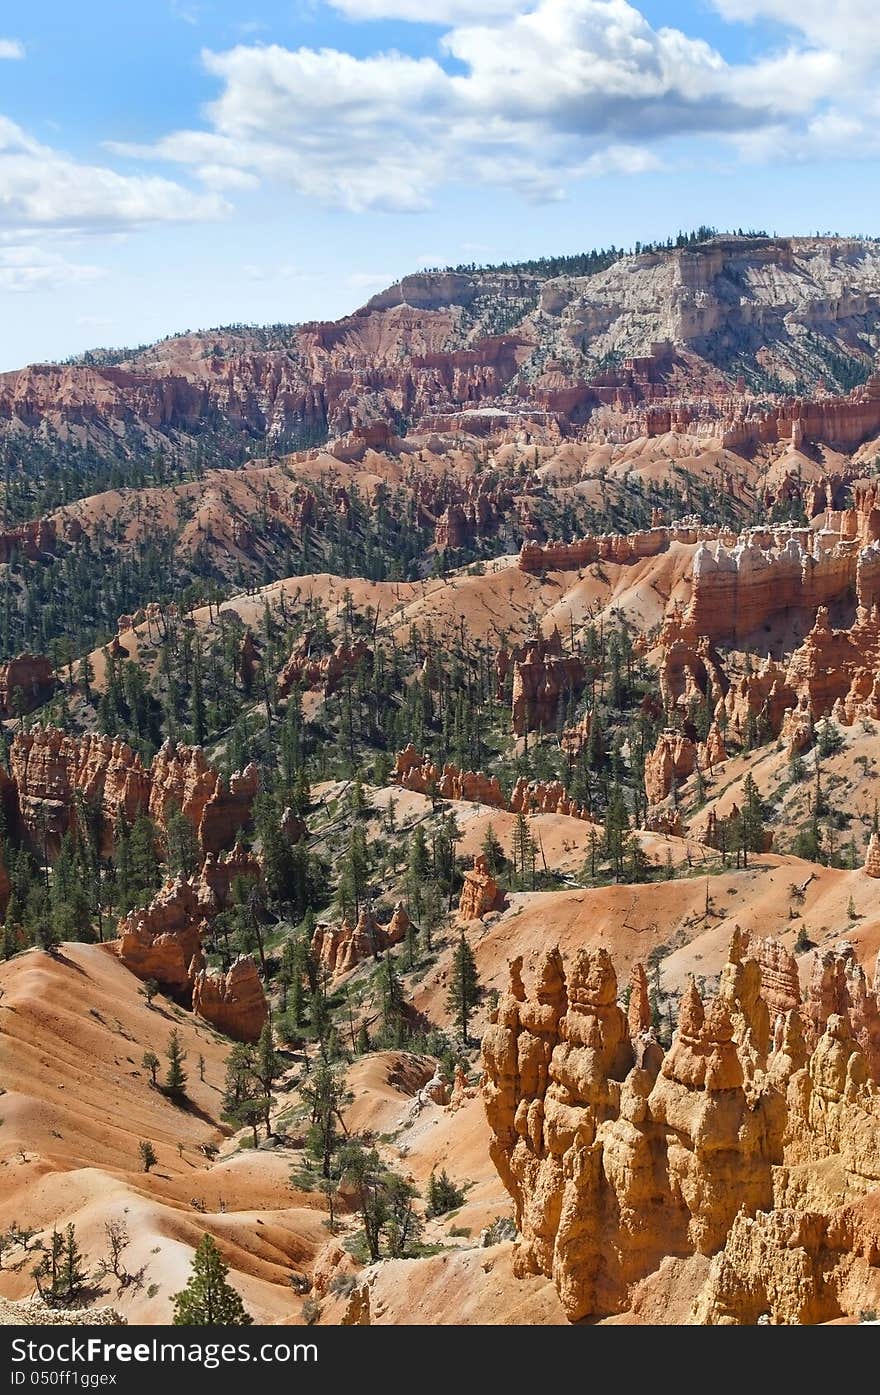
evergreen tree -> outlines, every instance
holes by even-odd
[[[187,1075],[183,1068],[187,1053],[182,1049],[178,1031],[175,1027],[170,1034],[166,1054],[168,1064],[163,1087],[166,1094],[176,1099],[184,1098],[187,1079]]]
[[[346,1132],[341,1111],[354,1100],[338,1068],[322,1061],[317,1064],[309,1082],[301,1086],[301,1094],[311,1110],[311,1121],[307,1139],[307,1148],[311,1155],[321,1162],[322,1176],[330,1178],[332,1160],[341,1138]]]
[[[498,877],[502,871],[505,863],[503,848],[494,830],[493,825],[488,823],[481,845],[481,851],[486,860],[488,870],[493,877]]]
[[[441,1215],[458,1208],[462,1205],[465,1199],[464,1191],[451,1181],[444,1167],[438,1175],[435,1170],[431,1172],[428,1185],[427,1205],[425,1214],[429,1218]]]
[[[183,813],[179,806],[166,809],[165,824],[166,831],[165,836],[168,866],[175,875],[191,876],[197,869],[199,861],[198,840],[192,823]]]
[[[263,1120],[268,1138],[271,1132],[270,1114],[272,1102],[272,1088],[283,1072],[283,1061],[274,1048],[271,1021],[267,1020],[262,1029],[256,1049],[253,1067],[253,1073],[261,1088],[264,1102],[264,1113]]]
[[[228,1269],[212,1236],[205,1234],[199,1244],[193,1259],[191,1275],[185,1288],[173,1296],[174,1309],[173,1326],[200,1326],[251,1325],[254,1319],[247,1313],[240,1295],[227,1281]]]
[[[146,1173],[157,1163],[158,1158],[152,1143],[146,1140],[141,1140],[138,1151],[143,1169]]]
[[[447,1010],[452,1013],[462,1041],[468,1042],[468,1028],[471,1011],[478,1001],[481,991],[477,969],[473,953],[462,930],[459,941],[453,956],[450,981],[446,1002]]]

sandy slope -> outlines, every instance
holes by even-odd
[[[306,1269],[325,1236],[316,1198],[294,1192],[289,1183],[289,1162],[268,1152],[231,1154],[210,1164],[200,1146],[225,1142],[218,1114],[228,1043],[161,998],[148,1008],[137,980],[100,946],[66,945],[56,960],[33,950],[0,967],[3,1086],[0,1107],[0,1228],[28,1225],[41,1230],[72,1220],[91,1267],[105,1250],[104,1222],[124,1216],[133,1240],[124,1260],[131,1272],[146,1264],[143,1287],[117,1294],[113,1281],[105,1298],[135,1321],[168,1322],[171,1296],[186,1280],[193,1250],[205,1229],[216,1235],[246,1302],[256,1318],[271,1321],[287,1316],[294,1305],[287,1278],[291,1269]],[[140,1061],[147,1046],[161,1054],[172,1024],[177,1026],[186,1051],[192,1109],[179,1109],[152,1087]],[[11,1298],[31,1293],[30,1262],[0,1273],[0,1293]],[[137,1146],[142,1137],[152,1141],[160,1161],[148,1175],[141,1169]],[[198,1054],[205,1058],[205,1082],[199,1081]]]

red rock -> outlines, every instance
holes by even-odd
[[[508,652],[503,650],[498,654],[497,667],[500,683],[512,668],[512,720],[514,732],[518,735],[535,730],[554,731],[559,724],[568,700],[582,688],[586,678],[585,666],[579,656],[565,654],[559,632],[555,628],[549,638],[538,637]]]
[[[354,674],[362,663],[372,664],[373,652],[363,641],[356,641],[353,645],[341,644],[329,655],[315,657],[311,653],[311,635],[305,635],[278,675],[277,690],[279,698],[286,697],[295,687],[320,688],[327,697],[335,691],[346,674]]]
[[[644,771],[646,797],[650,806],[659,804],[670,794],[674,784],[678,787],[687,780],[697,767],[697,749],[693,741],[684,734],[673,729],[667,729],[659,734],[655,749],[646,756]]]
[[[473,868],[465,871],[458,909],[459,919],[463,922],[480,919],[490,911],[497,909],[502,898],[498,884],[489,871],[486,857],[480,853],[474,859]]]
[[[404,905],[398,901],[386,926],[381,926],[369,908],[362,908],[356,926],[345,920],[340,926],[318,925],[314,931],[311,947],[316,960],[333,977],[348,972],[370,956],[375,956],[404,940],[411,921]]]
[[[193,1011],[225,1035],[239,1041],[256,1042],[268,1017],[268,1005],[262,983],[254,961],[248,956],[239,956],[224,975],[221,971],[202,969],[196,973],[193,983]]]
[[[50,661],[46,656],[24,653],[0,665],[0,716],[9,717],[31,712],[49,700],[55,690],[56,682]]]

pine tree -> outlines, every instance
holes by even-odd
[[[151,1142],[145,1140],[141,1140],[138,1150],[144,1172],[149,1172],[152,1166],[159,1160]]]
[[[193,1259],[191,1275],[185,1288],[173,1296],[174,1310],[173,1325],[186,1326],[251,1325],[254,1319],[247,1313],[240,1295],[227,1281],[228,1269],[212,1236],[205,1234],[199,1244]]]
[[[272,1090],[275,1082],[283,1072],[283,1062],[274,1048],[271,1022],[267,1020],[264,1025],[256,1049],[253,1070],[254,1077],[258,1081],[262,1091],[264,1104],[263,1120],[268,1138],[271,1132],[270,1114],[272,1103]]]
[[[167,850],[167,864],[175,875],[190,876],[195,872],[199,861],[198,841],[192,824],[178,806],[166,809],[165,828],[165,838]]]
[[[405,1010],[405,1000],[403,988],[391,955],[386,954],[380,980],[382,1029],[382,1037],[387,1046],[400,1047],[406,1039],[408,1032],[408,1027]]]
[[[199,661],[195,663],[193,673],[190,700],[190,711],[193,743],[198,746],[202,745],[207,735],[207,723],[202,684],[201,665]]]
[[[476,965],[472,951],[462,930],[459,942],[453,956],[451,977],[445,1006],[452,1014],[462,1040],[467,1044],[470,1013],[479,999],[481,990]]]
[[[59,1278],[60,1295],[68,1302],[76,1298],[88,1281],[88,1274],[84,1266],[83,1257],[78,1245],[73,1224],[66,1226]]]
[[[183,1063],[187,1054],[181,1047],[178,1031],[175,1027],[170,1034],[166,1053],[168,1064],[164,1084],[165,1092],[175,1098],[182,1098],[185,1094],[187,1075],[183,1068]]]
[[[488,823],[481,845],[481,851],[486,860],[488,870],[493,877],[497,877],[504,867],[505,859],[503,848],[494,830],[493,825]]]
[[[441,1215],[456,1209],[462,1205],[465,1199],[464,1191],[449,1178],[444,1167],[438,1175],[436,1171],[432,1171],[429,1178],[426,1214],[428,1218]]]

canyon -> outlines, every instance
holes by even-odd
[[[519,1239],[515,1272],[551,1276],[571,1321],[627,1307],[629,1291],[669,1254],[712,1258],[691,1319],[707,1323],[814,1322],[836,1317],[854,1268],[872,1298],[879,1280],[852,1230],[866,1194],[876,1185],[880,1094],[877,1083],[877,997],[849,956],[832,952],[815,961],[805,1002],[801,1002],[796,968],[773,942],[755,945],[735,934],[716,998],[705,1005],[692,981],[682,999],[676,1033],[665,1053],[652,1035],[645,971],[634,969],[627,1016],[619,1005],[617,980],[608,951],[582,949],[567,967],[556,949],[546,951],[529,994],[523,985],[520,958],[511,962],[509,983],[483,1039],[484,1099],[492,1136],[491,1155],[515,1203]],[[834,1183],[821,1182],[833,1164]]]

